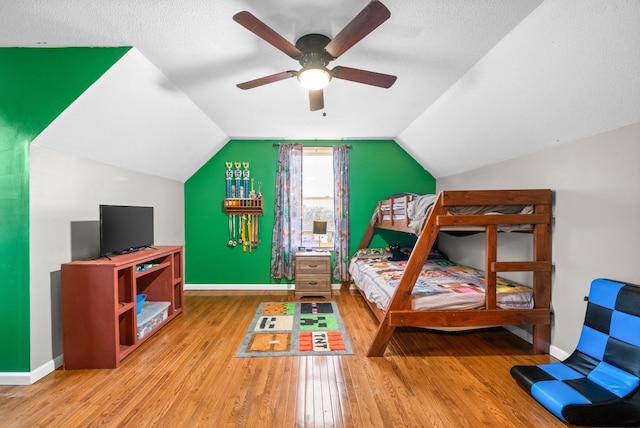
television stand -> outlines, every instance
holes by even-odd
[[[119,367],[121,361],[145,341],[183,311],[183,248],[179,246],[159,246],[154,249],[145,249],[122,255],[114,255],[109,259],[78,261],[63,264],[61,268],[62,290],[63,363],[65,369],[112,368]],[[146,294],[147,298],[141,312],[137,314],[136,299],[137,294]],[[143,264],[145,269],[138,269]]]

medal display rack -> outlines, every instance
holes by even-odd
[[[256,215],[263,215],[263,199],[251,198],[224,198],[224,210],[227,215],[247,214]]]
[[[225,162],[226,197],[223,202],[224,211],[228,216],[229,238],[227,246],[231,248],[241,246],[244,252],[250,252],[261,243],[259,236],[259,223],[258,218],[263,215],[263,198],[260,190],[261,182],[258,181],[258,192],[254,188],[254,179],[250,177],[249,162]]]

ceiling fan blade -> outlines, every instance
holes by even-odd
[[[390,12],[383,4],[376,0],[372,0],[345,28],[341,30],[325,48],[325,51],[331,55],[334,59],[337,58],[366,36],[390,17]]]
[[[285,71],[256,79],[235,85],[241,89],[245,90],[268,84],[272,83],[292,77],[297,75],[297,71]]]
[[[331,71],[333,77],[340,79],[347,80],[359,83],[376,86],[384,88],[389,88],[394,84],[397,78],[396,76],[380,73],[347,67],[335,66]]]
[[[317,90],[309,90],[309,94],[310,110],[315,111],[320,110],[324,108],[324,104],[323,89],[319,89]]]
[[[302,53],[298,48],[265,24],[248,11],[242,11],[233,16],[234,21],[235,21],[264,40],[294,59],[298,60]]]

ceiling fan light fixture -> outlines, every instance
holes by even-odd
[[[323,67],[314,66],[312,67],[305,67],[298,73],[297,78],[300,83],[305,89],[310,90],[317,90],[322,89],[327,86],[331,79],[331,73],[327,69]]]
[[[240,11],[232,19],[262,39],[298,62],[302,68],[297,71],[289,70],[241,83],[236,85],[240,89],[249,89],[283,80],[295,76],[308,93],[310,111],[322,110],[324,106],[324,93],[323,88],[334,78],[374,86],[385,88],[392,86],[397,77],[395,76],[347,67],[338,66],[328,70],[326,65],[335,60],[365,37],[390,17],[390,12],[379,0],[371,0],[369,4],[354,18],[332,39],[323,34],[315,33],[304,34],[296,40],[294,45],[248,11]]]

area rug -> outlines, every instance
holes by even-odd
[[[312,355],[348,355],[353,354],[352,349],[336,304],[335,302],[272,302],[270,303],[261,303],[237,354],[237,357],[307,356]]]

